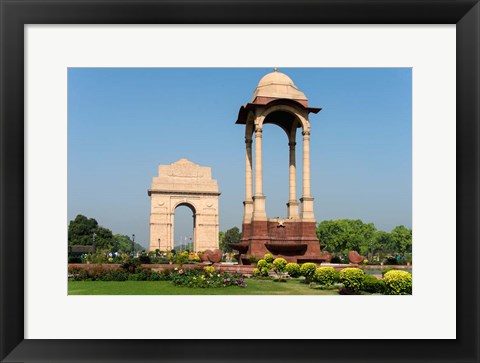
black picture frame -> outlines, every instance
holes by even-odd
[[[312,0],[254,1],[176,0],[111,0],[45,0],[0,0],[1,24],[1,111],[0,132],[1,142],[0,175],[0,267],[1,271],[0,312],[0,359],[4,362],[181,362],[352,362],[479,362],[479,172],[480,6],[477,0],[392,0]],[[224,24],[232,23],[255,24],[456,24],[457,94],[456,98],[457,188],[457,292],[457,339],[449,340],[173,340],[24,340],[24,71],[24,24],[156,24],[160,23]],[[432,268],[441,270],[446,257],[440,251],[432,251]],[[349,326],[344,329],[357,329],[361,338],[361,328]]]

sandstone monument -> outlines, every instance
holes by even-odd
[[[246,145],[245,158],[245,186],[246,190],[241,243],[229,245],[239,251],[239,262],[248,263],[249,257],[262,257],[266,252],[293,262],[318,262],[322,260],[319,241],[316,236],[316,228],[310,184],[310,130],[309,113],[317,113],[322,109],[309,106],[307,97],[295,85],[289,77],[276,70],[264,76],[260,81],[253,94],[251,102],[240,108],[236,124],[245,125],[245,141]],[[267,218],[265,206],[266,200],[262,184],[262,131],[265,124],[275,124],[285,131],[288,140],[289,152],[289,199],[287,203],[287,218],[282,219],[278,218],[272,219]],[[303,189],[300,210],[296,195],[296,137],[297,129],[301,130],[303,141]],[[255,140],[254,147],[254,164],[252,157],[253,135]],[[255,180],[253,181],[252,165],[254,165]]]
[[[217,249],[219,244],[218,201],[219,195],[217,181],[211,178],[211,168],[198,165],[186,159],[182,159],[170,165],[159,165],[158,176],[153,178],[152,187],[148,191],[151,201],[150,224],[150,250],[168,251],[174,248],[174,212],[177,207],[183,205],[188,206],[193,212],[193,247],[195,251],[211,249]]]

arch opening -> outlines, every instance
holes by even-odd
[[[195,251],[196,213],[195,208],[191,203],[182,202],[175,206],[174,211],[174,246],[173,248],[178,251],[185,251],[183,250]]]
[[[286,134],[289,139],[291,133],[294,128],[301,128],[301,123],[297,121],[299,121],[297,116],[287,111],[278,110],[280,111],[274,111],[268,114],[264,119],[263,124],[273,124],[279,126]]]
[[[285,138],[284,130],[276,124],[268,123],[263,126],[262,140],[263,148],[262,154],[263,158],[263,188],[266,199],[266,209],[267,215],[273,218],[286,218],[287,214],[286,204],[289,199],[289,157],[288,138]]]

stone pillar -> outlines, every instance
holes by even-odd
[[[252,188],[253,190],[252,181],[252,139],[245,138],[246,148],[246,153],[245,176],[245,186],[246,194],[244,204],[244,216],[243,223],[248,223],[251,221],[253,212],[253,198],[252,200],[253,195]]]
[[[301,213],[301,218],[305,221],[315,221],[313,210],[313,198],[311,197],[310,180],[310,130],[306,130],[302,132],[303,138],[303,195],[301,199],[302,204]]]
[[[253,198],[254,203],[254,207],[252,220],[266,220],[265,201],[265,196],[263,195],[262,156],[262,127],[257,125],[255,127],[255,194]]]
[[[289,144],[289,200],[287,204],[287,209],[288,211],[287,216],[291,219],[298,218],[298,203],[296,197],[296,156],[295,149],[296,141],[290,141]]]

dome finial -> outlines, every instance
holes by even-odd
[[[278,72],[278,68],[276,67],[274,67],[274,72]]]

